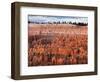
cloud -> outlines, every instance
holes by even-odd
[[[28,17],[28,21],[35,22],[41,22],[39,23],[44,22],[56,22],[60,21],[61,22],[65,21],[68,22],[79,22],[88,23],[88,18],[86,17],[76,17],[72,16],[74,17],[70,16],[38,16],[32,15],[34,16],[30,15]]]

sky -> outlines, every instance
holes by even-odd
[[[42,23],[53,22],[59,22],[57,21],[64,22],[62,21],[70,22],[74,22],[78,23],[79,22],[84,23],[88,23],[88,17],[82,17],[68,16],[44,16],[40,15],[42,16],[34,15],[28,15],[28,21],[33,22],[37,22],[41,23],[44,22]]]

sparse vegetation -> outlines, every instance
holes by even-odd
[[[32,22],[28,21],[28,23],[39,24],[72,24],[82,26],[87,26],[89,24],[87,23],[77,22],[79,23],[76,22],[65,22],[67,21],[59,22],[61,21],[54,22],[56,21],[52,22],[40,22],[42,23],[38,22]]]

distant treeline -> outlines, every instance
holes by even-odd
[[[62,22],[58,21],[59,22],[34,22],[28,21],[28,23],[39,24],[70,24],[82,26],[87,26],[88,24],[89,23],[84,23],[80,22],[76,23],[78,22],[65,22],[67,21]]]
[[[89,23],[85,23],[77,22],[79,23],[73,22],[74,23],[70,22],[68,23],[71,24],[82,26],[87,26],[88,24]]]

